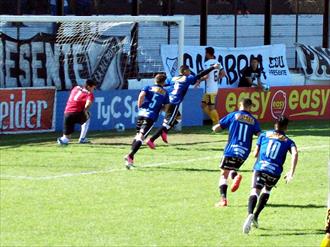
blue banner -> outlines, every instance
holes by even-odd
[[[127,129],[135,128],[135,124],[138,111],[137,104],[137,100],[140,90],[113,90],[111,91],[95,91],[95,100],[91,108],[91,117],[90,130],[111,130],[122,124]],[[201,126],[203,123],[203,114],[200,106],[200,102],[202,98],[203,90],[201,89],[190,89],[185,97],[182,107],[183,122],[182,123],[183,126]],[[66,91],[57,92],[56,109],[56,131],[61,131],[63,128],[63,116],[66,103],[69,96],[70,92]],[[156,125],[159,126],[163,119],[164,114],[161,114]]]

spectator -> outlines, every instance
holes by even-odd
[[[261,70],[259,67],[259,62],[258,58],[253,58],[251,61],[251,66],[248,67],[244,70],[240,79],[238,87],[248,87],[255,86],[262,87],[260,78],[261,76]]]

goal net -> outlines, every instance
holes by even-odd
[[[94,79],[98,84],[98,89],[105,90],[127,88],[129,79],[152,78],[156,73],[164,71],[164,67],[161,54],[162,45],[172,44],[177,46],[177,57],[169,58],[168,64],[175,69],[182,61],[184,23],[183,17],[175,16],[0,16],[0,88],[54,86],[60,90],[70,89],[75,85],[81,85],[89,78]]]

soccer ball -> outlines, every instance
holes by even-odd
[[[118,123],[116,124],[115,124],[114,128],[115,128],[117,132],[121,132],[125,131],[125,127],[123,123]]]

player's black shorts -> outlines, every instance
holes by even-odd
[[[280,178],[280,177],[273,176],[263,172],[258,171],[254,171],[253,185],[253,188],[260,189],[260,190],[264,187],[269,191],[274,187]]]
[[[241,158],[233,157],[223,157],[220,164],[220,168],[222,169],[233,170],[237,171],[241,167],[245,160]]]
[[[144,136],[145,139],[147,136],[150,132],[154,124],[154,120],[141,116],[140,115],[137,119],[136,128],[136,133],[142,133]]]
[[[326,224],[325,228],[325,232],[330,234],[330,208],[328,208],[327,215]]]
[[[172,104],[169,104],[164,121],[164,123],[168,125],[172,128],[174,126],[178,123],[179,123],[179,120],[181,120],[181,114],[179,110],[180,104],[176,105]]]
[[[84,112],[79,112],[65,113],[64,116],[64,128],[63,132],[65,135],[69,135],[73,133],[75,124],[84,124],[89,118],[89,114],[87,114],[83,111]]]

